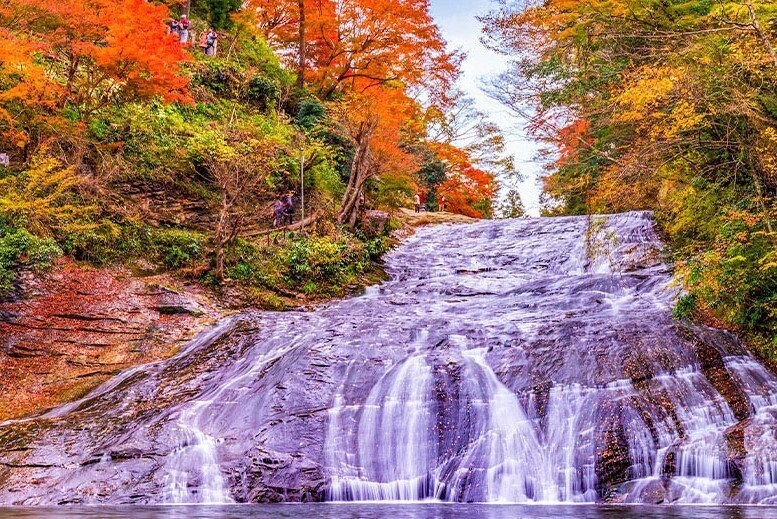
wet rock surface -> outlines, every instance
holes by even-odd
[[[169,360],[123,372],[84,399],[37,418],[0,425],[0,502],[9,504],[259,502],[341,500],[562,501],[768,503],[777,497],[777,444],[774,413],[777,408],[777,380],[742,349],[728,333],[672,321],[671,310],[676,294],[668,268],[659,261],[661,245],[647,212],[600,218],[567,218],[492,222],[422,229],[388,260],[392,280],[357,297],[337,302],[312,312],[246,314],[225,320]]]

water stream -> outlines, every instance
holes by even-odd
[[[606,217],[514,220],[422,229],[387,259],[391,282],[313,311],[244,314],[227,320],[172,359],[127,371],[80,401],[25,420],[0,424],[0,503],[19,505],[84,504],[215,504],[318,501],[512,503],[777,504],[777,378],[747,353],[732,334],[673,320],[671,310],[678,293],[649,213],[631,213]]]

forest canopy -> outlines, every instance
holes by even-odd
[[[777,351],[777,242],[775,231],[775,197],[777,182],[777,3],[771,1],[677,0],[547,0],[519,2],[501,0],[498,7],[483,19],[489,45],[513,58],[512,69],[490,83],[490,93],[524,118],[535,137],[544,142],[550,163],[544,182],[547,214],[584,214],[653,209],[662,228],[666,233],[687,292],[675,311],[681,317],[694,316],[751,333],[765,352],[773,356]]]
[[[131,262],[140,257],[216,285],[235,279],[252,286],[319,293],[326,286],[346,285],[386,249],[386,236],[373,236],[364,223],[368,211],[394,212],[420,193],[430,210],[445,196],[450,211],[478,218],[493,217],[498,174],[515,174],[500,131],[456,89],[463,55],[449,48],[429,12],[428,0],[340,0],[160,2],[141,0],[100,0],[86,3],[75,0],[0,0],[0,151],[10,159],[7,166],[0,165],[0,238],[9,248],[0,279],[12,280],[15,269],[46,266],[61,252],[96,265]],[[293,226],[314,231],[267,245],[257,238],[271,232],[275,200],[293,201]],[[308,277],[293,274],[293,248],[311,262],[333,263],[333,275],[317,280],[313,264]],[[38,262],[12,244],[19,232],[31,235],[26,247],[39,246],[45,253]]]

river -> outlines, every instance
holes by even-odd
[[[777,518],[777,508],[763,507],[715,507],[681,506],[673,507],[640,505],[636,506],[601,506],[579,505],[569,506],[549,505],[486,505],[458,504],[452,505],[416,504],[351,504],[345,505],[318,504],[310,505],[177,506],[135,507],[100,507],[0,509],[0,519],[186,519],[296,519],[302,517],[316,517],[322,519],[577,519],[643,519],[647,517],[654,519],[764,519]]]
[[[309,311],[242,314],[223,321],[171,359],[127,371],[80,401],[25,420],[0,424],[0,503],[15,505],[150,505],[300,502],[453,502],[462,508],[435,505],[299,508],[163,508],[169,514],[259,513],[274,516],[311,510],[317,515],[346,513],[417,517],[429,513],[456,516],[466,509],[486,517],[518,516],[635,517],[647,508],[557,507],[561,504],[768,504],[777,503],[777,380],[728,333],[672,319],[672,308],[679,292],[649,212],[607,216],[495,221],[422,229],[387,259],[391,280],[362,294]],[[666,517],[752,517],[772,511],[765,508],[681,508],[656,511]],[[480,507],[464,503],[544,503],[536,508]]]

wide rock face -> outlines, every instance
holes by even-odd
[[[672,321],[671,309],[676,296],[649,213],[633,213],[608,217],[517,220],[424,229],[391,256],[387,264],[393,280],[362,295],[310,312],[247,314],[223,322],[172,359],[123,373],[82,401],[23,422],[6,423],[0,427],[0,502],[11,504],[401,500],[500,501],[769,502],[777,496],[777,445],[774,415],[777,404],[777,381],[726,333]]]
[[[0,421],[23,416],[78,398],[116,374],[119,370],[168,357],[185,345],[199,332],[210,327],[221,315],[201,292],[184,287],[178,292],[163,287],[172,285],[173,280],[164,275],[134,278],[129,270],[121,268],[91,269],[62,258],[51,272],[41,275],[25,272],[18,275],[15,290],[0,299]]]

